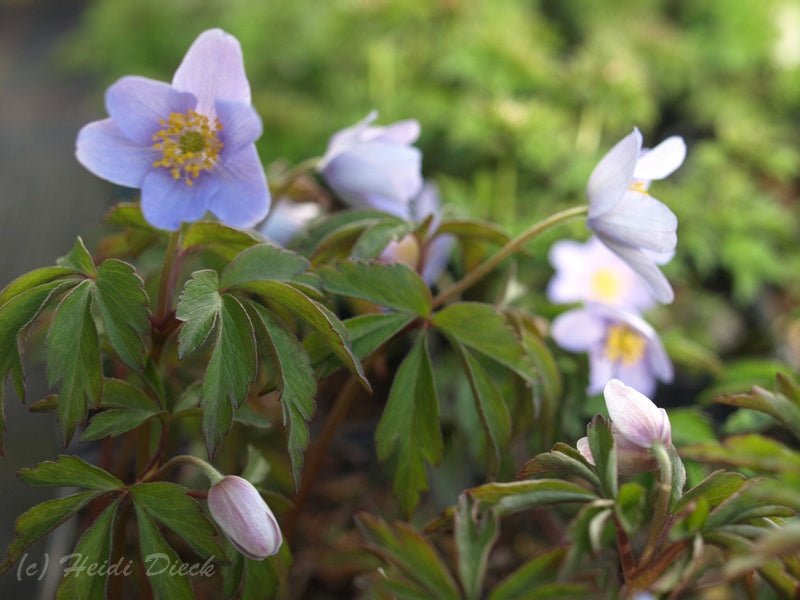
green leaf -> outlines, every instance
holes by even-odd
[[[593,468],[578,451],[558,443],[551,452],[542,453],[525,463],[518,473],[518,478],[558,478],[565,479],[569,477],[577,477],[583,479],[593,485],[597,490],[601,491],[600,481]],[[567,447],[573,452],[566,451]]]
[[[400,223],[389,221],[385,221],[376,224],[368,228],[361,233],[351,251],[351,256],[356,259],[369,260],[378,258],[391,242],[399,240],[409,233],[412,228],[412,224],[405,222]]]
[[[37,486],[53,486],[76,487],[92,490],[108,491],[125,487],[123,482],[104,470],[85,461],[77,456],[67,455],[61,455],[54,461],[45,461],[33,467],[21,469],[18,473],[20,479],[28,485]]]
[[[89,425],[84,431],[81,437],[82,441],[94,440],[106,437],[115,437],[137,427],[149,419],[159,414],[161,410],[150,397],[138,388],[122,380],[108,378],[104,379],[101,407],[106,409],[94,415]]]
[[[317,272],[320,276],[327,291],[341,295],[364,300],[385,307],[425,317],[430,314],[432,301],[430,290],[419,275],[404,264],[388,264],[359,262],[342,262],[332,266],[320,267]]]
[[[187,494],[187,489],[180,485],[169,482],[157,482],[133,485],[130,490],[136,506],[183,538],[201,558],[217,557],[221,559],[225,553],[215,540],[216,531],[204,514],[199,503]]]
[[[797,497],[787,498],[782,490],[773,488],[767,485],[765,481],[760,479],[750,479],[741,486],[738,490],[716,506],[711,512],[705,522],[703,530],[708,532],[723,526],[743,521],[760,516],[782,516],[784,512],[784,507],[796,509]]]
[[[33,321],[50,298],[66,288],[70,284],[56,280],[43,283],[17,293],[0,307],[0,456],[3,456],[2,447],[3,435],[6,429],[3,408],[5,396],[6,380],[10,375],[19,398],[24,401],[26,393],[25,380],[21,359],[20,339],[28,325]]]
[[[212,251],[228,261],[232,260],[240,253],[248,248],[264,242],[263,238],[259,237],[254,233],[232,228],[215,221],[197,221],[188,226],[181,238],[181,246],[184,251],[193,250],[200,247],[204,247]]]
[[[96,270],[93,259],[91,255],[86,248],[81,238],[77,237],[76,241],[69,253],[57,261],[58,266],[66,267],[72,269],[92,278],[96,275]]]
[[[63,565],[65,569],[78,569],[66,572],[58,588],[56,596],[57,600],[72,600],[78,598],[85,600],[103,600],[106,596],[106,583],[108,579],[108,570],[103,570],[98,573],[90,573],[85,570],[92,565],[110,564],[113,539],[113,527],[120,501],[115,499],[100,515],[82,535],[72,553],[76,559],[72,562]]]
[[[510,238],[502,229],[493,223],[486,221],[475,219],[454,219],[442,221],[435,233],[435,235],[449,234],[453,235],[461,240],[473,242],[487,242],[501,246],[508,242]]]
[[[488,443],[491,468],[490,472],[495,472],[500,464],[502,451],[506,449],[509,443],[511,435],[511,420],[507,405],[498,388],[478,360],[469,350],[458,344],[465,370],[474,398],[476,411],[480,418]]]
[[[617,458],[614,440],[609,421],[597,414],[587,428],[587,434],[589,445],[595,464],[595,468],[599,478],[604,496],[608,498],[615,498],[618,490]]]
[[[142,213],[140,202],[120,202],[108,210],[103,217],[103,222],[112,225],[124,227],[131,227],[141,229],[145,229],[155,234],[165,235],[166,232],[155,228],[147,222]]]
[[[245,402],[250,384],[254,381],[257,369],[257,356],[253,326],[246,312],[239,301],[233,296],[223,295],[214,348],[205,373],[202,396],[203,416],[203,428],[209,455],[213,455],[224,436],[229,430],[232,424],[234,408],[240,407]]]
[[[394,491],[404,511],[410,512],[418,502],[420,491],[427,489],[426,462],[434,464],[441,460],[443,444],[439,423],[439,407],[434,380],[434,376],[427,345],[427,335],[423,333],[400,365],[393,381],[386,406],[375,433],[378,458],[383,461],[394,455]]]
[[[383,344],[392,338],[405,327],[414,320],[414,316],[402,313],[375,313],[360,315],[347,319],[342,322],[348,331],[353,353],[359,359],[363,359],[370,355]],[[304,344],[319,379],[326,377],[341,368],[342,364],[330,347],[317,332],[313,332],[305,339]]]
[[[712,442],[687,446],[681,449],[681,453],[687,458],[713,464],[728,465],[740,468],[746,468],[764,472],[776,473],[780,472],[793,473],[800,473],[800,453],[771,438],[756,434],[747,434],[727,437],[722,444],[718,442]]]
[[[307,423],[313,415],[315,410],[314,397],[316,393],[316,383],[309,357],[303,346],[285,324],[262,307],[250,302],[249,306],[261,324],[272,349],[273,364],[278,373],[280,398],[284,424],[287,429],[288,447],[292,468],[292,474],[296,487],[299,486],[303,460],[303,454],[309,442],[309,432]]]
[[[310,265],[305,258],[290,251],[266,244],[259,244],[243,251],[231,262],[225,267],[220,279],[220,289],[227,289],[234,286],[251,281],[268,280],[288,281],[308,269]]]
[[[144,337],[149,331],[149,300],[144,288],[144,283],[130,264],[114,259],[108,259],[102,263],[97,273],[94,292],[95,301],[104,324],[106,333],[111,344],[125,363],[136,370],[144,367],[145,352]]]
[[[469,489],[468,493],[484,505],[494,507],[500,516],[530,509],[538,506],[574,502],[585,502],[597,499],[595,494],[576,484],[559,480],[542,479],[538,480],[501,483],[491,483]]]
[[[461,582],[468,600],[476,600],[480,598],[490,552],[499,535],[499,520],[495,511],[491,509],[483,511],[479,510],[478,504],[467,494],[462,494],[459,498],[458,505],[455,515],[455,528],[454,535],[458,556],[458,570]]]
[[[363,513],[356,517],[356,522],[367,543],[367,549],[397,569],[401,577],[388,570],[385,577],[400,582],[405,580],[413,585],[419,592],[428,595],[423,597],[435,598],[438,600],[457,599],[461,597],[455,582],[440,556],[433,546],[409,525],[399,522],[389,525],[382,519]]]
[[[284,308],[300,319],[319,334],[328,346],[351,372],[356,375],[364,388],[371,392],[371,387],[365,376],[362,365],[353,353],[347,329],[331,311],[290,285],[276,281],[251,282],[243,285],[239,288],[257,294],[269,304],[274,304]]]
[[[719,470],[712,473],[702,481],[684,494],[676,504],[674,512],[679,513],[691,503],[701,498],[705,499],[711,509],[719,504],[741,488],[745,481],[745,477],[738,473],[727,472]]]
[[[98,491],[86,491],[62,498],[47,501],[30,508],[17,519],[15,525],[15,536],[8,548],[6,557],[0,565],[0,574],[4,573],[19,560],[27,548],[37,540],[65,522],[68,518],[104,492]]]
[[[35,287],[65,279],[73,279],[76,283],[80,281],[75,270],[69,267],[50,266],[33,270],[18,277],[9,283],[0,293],[0,307],[2,307],[13,298]]]
[[[476,351],[514,371],[527,380],[534,381],[538,375],[529,357],[520,342],[499,312],[492,305],[470,302],[451,304],[434,315],[431,320],[432,324],[457,342]]]
[[[558,548],[541,554],[523,565],[509,575],[494,588],[489,596],[489,600],[520,600],[526,597],[540,597],[536,594],[539,587],[554,581],[565,556],[566,549]],[[567,592],[563,597],[570,597]]]
[[[222,304],[217,273],[212,270],[195,271],[185,285],[177,306],[176,317],[183,322],[179,334],[179,357],[183,358],[197,349],[208,337],[217,322]]]
[[[144,508],[135,502],[135,508],[138,526],[141,556],[145,566],[145,570],[156,597],[172,600],[192,600],[193,592],[187,577],[179,574],[171,574],[168,567],[177,563],[180,559],[168,544]]]
[[[90,307],[92,284],[89,280],[78,285],[63,298],[55,312],[47,336],[47,372],[49,384],[52,388],[60,382],[58,416],[65,444],[69,442],[74,433],[76,426],[84,421],[86,417],[88,404],[96,404],[99,400],[102,384],[99,341]]]
[[[761,411],[773,417],[793,434],[800,441],[800,407],[791,400],[780,393],[773,393],[755,385],[748,394],[731,394],[719,396],[713,400],[718,403]]]

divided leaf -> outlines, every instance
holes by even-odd
[[[265,241],[255,233],[229,227],[217,221],[198,221],[188,225],[181,238],[181,246],[183,251],[189,251],[201,247],[207,248],[228,261],[233,260],[240,252]]]
[[[305,258],[290,251],[266,244],[259,244],[241,252],[234,260],[227,265],[222,273],[219,284],[222,290],[247,282],[265,280],[288,281],[308,269],[310,265]]]
[[[97,272],[94,291],[95,301],[103,321],[108,338],[122,360],[129,366],[135,369],[143,369],[145,353],[144,336],[149,332],[149,300],[144,288],[144,283],[131,265],[116,259],[108,259],[102,263]]]
[[[123,482],[101,468],[91,464],[76,456],[68,455],[61,455],[54,461],[45,461],[33,467],[21,469],[18,474],[21,480],[31,486],[52,486],[77,487],[89,490],[108,491],[124,488]]]
[[[303,346],[286,325],[262,307],[250,302],[249,307],[261,324],[273,351],[273,362],[278,372],[280,399],[284,423],[288,431],[288,448],[291,460],[293,478],[296,486],[299,485],[305,450],[309,441],[309,432],[307,423],[313,415],[315,409],[314,398],[316,391],[316,383],[309,357]]]
[[[81,238],[77,237],[76,241],[69,253],[57,260],[57,265],[72,269],[92,278],[96,275],[96,270],[92,256],[86,248]]]
[[[197,349],[208,337],[217,321],[222,302],[217,273],[212,270],[195,271],[185,285],[176,309],[176,317],[183,322],[179,334],[179,355],[181,359]]]
[[[150,397],[138,388],[122,380],[108,378],[104,380],[101,402],[101,408],[107,409],[95,414],[90,423],[81,436],[82,441],[101,439],[105,437],[116,437],[137,427],[151,418],[159,414],[161,410]]]
[[[384,411],[376,430],[375,436],[378,458],[383,462],[394,455],[394,490],[404,511],[410,512],[418,502],[420,491],[427,489],[426,463],[436,464],[442,456],[443,444],[439,422],[439,407],[434,380],[434,376],[427,345],[427,335],[423,333],[400,365],[394,379]]]
[[[434,315],[431,320],[433,325],[457,342],[476,351],[518,373],[522,378],[531,381],[537,379],[538,374],[520,341],[514,334],[499,311],[491,305],[471,302],[462,302],[449,305]]]
[[[169,482],[157,482],[133,485],[130,490],[137,509],[143,511],[182,537],[200,557],[205,559],[210,557],[223,558],[224,552],[215,539],[216,531],[203,512],[199,503],[187,494],[187,489],[180,485]]]
[[[98,336],[90,306],[92,282],[88,280],[79,284],[62,299],[56,310],[47,335],[47,374],[50,387],[61,384],[59,396],[58,415],[65,445],[70,441],[78,424],[85,420],[89,403],[96,404],[99,400],[102,384],[102,376]]]
[[[430,291],[427,285],[416,272],[403,264],[384,264],[358,261],[360,262],[341,262],[334,266],[321,267],[318,271],[326,290],[336,294],[364,300],[381,306],[424,317],[430,314],[432,302]]]
[[[481,502],[484,507],[493,506],[500,516],[515,513],[539,506],[572,502],[586,502],[598,499],[595,494],[576,484],[559,480],[542,479],[538,480],[485,484],[468,490],[469,495]]]
[[[454,536],[458,553],[458,572],[468,600],[476,600],[480,598],[489,557],[492,548],[499,536],[499,518],[493,509],[479,510],[479,505],[473,498],[466,494],[462,494],[459,498],[458,504],[455,514],[455,529]]]
[[[179,557],[166,541],[156,525],[149,516],[146,510],[137,503],[134,503],[138,526],[141,557],[145,565],[145,570],[156,597],[173,600],[190,600],[194,597],[188,578],[184,575],[172,574],[168,567],[175,564],[179,561]]]

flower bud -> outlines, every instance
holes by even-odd
[[[272,512],[256,488],[246,480],[237,476],[226,476],[210,488],[207,499],[211,515],[227,537],[240,553],[252,559],[259,560],[278,552],[282,542],[282,535],[278,524]]]

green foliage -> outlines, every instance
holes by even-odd
[[[459,499],[457,510],[455,514],[455,531],[454,535],[458,553],[458,573],[468,600],[477,600],[481,595],[489,554],[499,535],[499,519],[493,510],[479,512],[477,503],[469,495],[462,495]]]
[[[408,513],[417,505],[420,491],[427,489],[426,463],[435,464],[442,458],[443,444],[439,422],[439,407],[426,334],[421,334],[401,364],[395,376],[386,406],[375,433],[375,439],[378,457],[382,462],[393,456],[393,488],[403,510]]]
[[[138,388],[126,382],[120,380],[107,378],[104,382],[100,406],[103,410],[95,415],[81,436],[81,441],[86,441],[118,436],[139,426],[162,412],[155,402]]]

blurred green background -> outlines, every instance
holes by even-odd
[[[799,221],[797,195],[800,140],[800,2],[785,0],[613,0],[343,0],[266,3],[260,0],[171,1],[96,0],[88,5],[75,32],[63,43],[60,66],[82,76],[93,74],[102,86],[129,72],[168,80],[186,48],[202,29],[219,25],[241,39],[256,104],[266,126],[259,150],[265,163],[284,157],[294,161],[323,152],[329,135],[377,107],[383,123],[413,116],[421,121],[425,171],[442,186],[445,201],[458,213],[487,218],[515,231],[558,208],[582,202],[586,179],[597,159],[636,124],[643,131],[646,145],[654,145],[669,134],[683,134],[689,146],[688,160],[676,176],[653,187],[653,193],[673,209],[680,220],[678,254],[666,271],[680,292],[671,316],[654,317],[662,328],[672,325],[680,335],[724,355],[777,355],[797,366],[800,328],[792,311],[800,289]],[[542,259],[532,283],[543,285],[550,273]],[[97,112],[103,114],[98,90]]]

